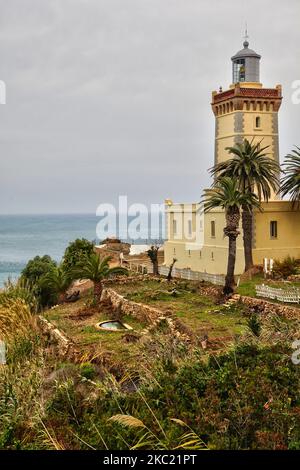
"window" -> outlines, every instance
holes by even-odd
[[[191,254],[191,250],[188,250],[188,255],[190,258]]]
[[[176,249],[174,248],[173,250],[173,254],[176,255]]]
[[[177,221],[175,220],[173,220],[173,235],[176,235],[177,233]]]
[[[235,60],[233,64],[233,82],[236,83],[245,81],[246,74],[245,63],[245,59],[237,59],[239,60]]]
[[[214,252],[211,252],[211,259],[213,262],[214,258]]]
[[[202,251],[200,249],[199,256],[200,260],[202,257]]]
[[[257,128],[261,128],[261,119],[258,115],[255,119],[255,127]]]
[[[277,238],[278,234],[278,225],[277,221],[271,221],[270,224],[270,237],[274,239]]]
[[[190,219],[188,222],[188,232],[190,238],[192,235],[192,222]]]
[[[211,237],[214,238],[215,238],[215,231],[216,233],[215,226],[215,221],[211,221]]]

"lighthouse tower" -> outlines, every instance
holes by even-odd
[[[268,147],[267,151],[270,157],[279,163],[278,113],[282,99],[282,90],[280,84],[273,88],[264,88],[260,81],[260,64],[261,56],[248,47],[250,46],[247,37],[243,44],[243,48],[232,57],[232,84],[225,92],[220,88],[219,92],[213,91],[212,96],[212,109],[215,116],[215,164],[230,158],[226,147],[231,147],[247,138],[249,141],[260,142],[261,147]]]
[[[215,118],[215,163],[223,162],[232,157],[226,149],[246,139],[260,144],[261,148],[268,147],[266,153],[277,162],[279,161],[278,138],[278,114],[282,99],[281,85],[266,89],[260,82],[260,68],[261,56],[249,47],[248,39],[246,36],[242,49],[232,57],[232,83],[226,91],[221,89],[212,93],[212,108]],[[170,266],[176,257],[176,269],[181,277],[188,279],[207,280],[214,283],[223,283],[228,263],[228,239],[224,237],[225,211],[220,206],[211,211],[203,213],[202,203],[185,204],[173,202],[167,198],[166,203],[166,215],[167,239],[164,245],[165,265]],[[263,211],[253,210],[253,256],[254,264],[263,266],[265,259],[282,260],[291,255],[296,259],[300,258],[300,211],[296,211],[291,202],[272,194],[270,200],[261,202]],[[239,275],[244,272],[245,266],[243,240],[239,235],[237,243],[235,274]]]

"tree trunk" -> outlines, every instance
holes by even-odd
[[[227,295],[232,293],[234,289],[235,282],[234,275],[235,268],[236,254],[236,238],[238,238],[234,235],[230,235],[229,238],[229,249],[228,254],[227,273],[225,278],[225,282],[224,293]]]
[[[243,239],[244,248],[245,266],[245,271],[247,271],[253,267],[252,245],[253,235],[253,215],[252,211],[247,208],[243,208],[242,217]]]
[[[158,260],[154,260],[156,261],[153,261],[153,274],[155,275],[159,275],[159,271]]]
[[[168,277],[167,275],[167,280],[169,283],[172,279],[172,273],[174,266],[177,261],[177,259],[173,258],[173,262],[171,264],[169,268]]]
[[[99,304],[101,299],[101,295],[103,290],[102,282],[100,281],[98,282],[94,282],[94,299],[97,305],[98,304]]]
[[[232,293],[234,289],[235,283],[234,275],[236,258],[236,240],[240,232],[238,230],[240,218],[240,213],[238,207],[231,207],[226,213],[226,220],[227,224],[224,230],[224,235],[228,237],[229,241],[228,253],[227,272],[225,279],[225,285],[223,291],[226,296]]]

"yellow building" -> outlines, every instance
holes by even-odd
[[[212,108],[215,118],[215,163],[222,162],[229,157],[226,147],[232,146],[246,138],[251,141],[259,142],[262,147],[268,146],[269,157],[279,162],[279,145],[278,114],[282,99],[282,92],[280,84],[273,88],[264,88],[259,79],[259,72],[261,56],[249,48],[248,40],[243,43],[244,48],[232,57],[233,83],[226,92],[221,89],[212,93]],[[228,239],[224,238],[223,229],[225,225],[224,211],[217,209],[203,215],[201,204],[176,204],[166,199],[166,220],[165,265],[171,264],[173,257],[177,259],[176,268],[189,268],[194,271],[213,274],[225,274],[227,269]],[[293,210],[290,202],[280,200],[274,193],[269,203],[263,203],[263,212],[256,211],[254,215],[253,246],[253,262],[262,266],[264,258],[282,259],[289,255],[300,259],[300,212]],[[242,232],[237,241],[236,275],[244,272],[244,258]]]

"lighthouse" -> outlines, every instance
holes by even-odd
[[[260,81],[260,66],[261,56],[249,47],[249,43],[247,39],[243,42],[243,48],[232,57],[232,83],[227,90],[221,89],[212,93],[212,109],[215,116],[215,151],[214,164],[219,163],[230,157],[226,148],[242,142],[245,138],[264,147],[269,147],[266,151],[269,157],[279,163],[279,143],[278,114],[282,99],[282,89],[279,84],[272,88],[265,88]]]

